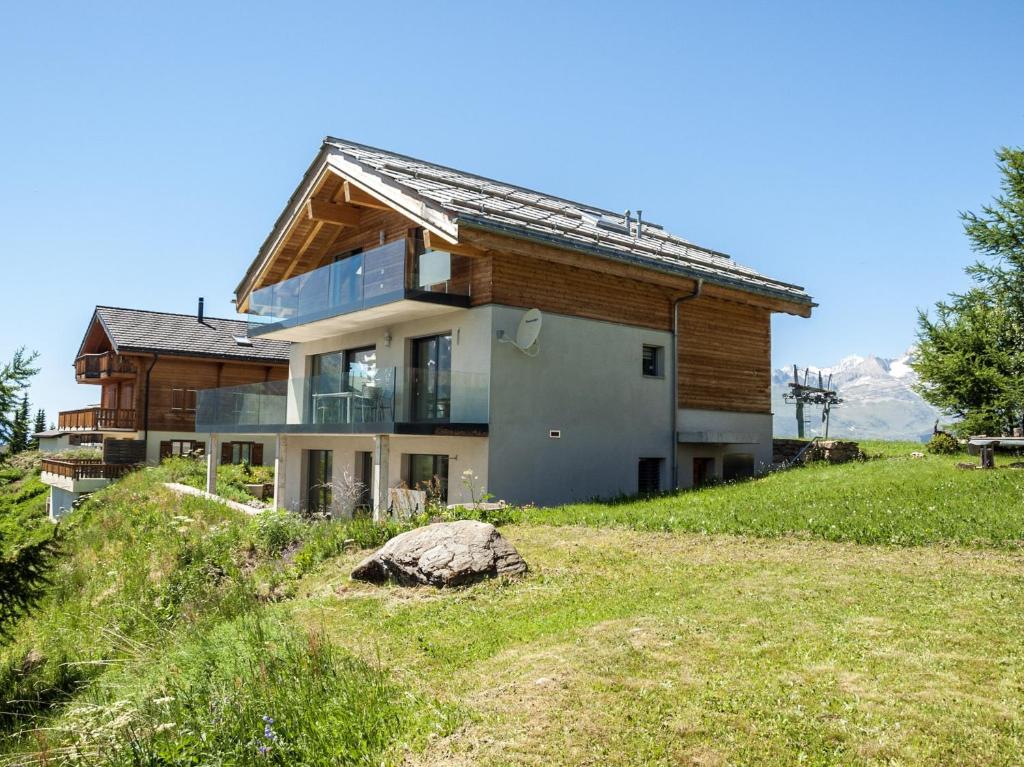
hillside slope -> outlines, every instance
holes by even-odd
[[[917,764],[1010,764],[1017,758],[1024,721],[1024,638],[1009,617],[1022,611],[1023,472],[1005,467],[992,472],[958,472],[954,458],[909,459],[910,445],[868,445],[880,458],[865,463],[794,470],[755,481],[640,501],[506,511],[501,529],[530,563],[527,577],[446,591],[353,583],[347,575],[365,551],[396,531],[357,523],[313,523],[270,512],[252,519],[202,499],[173,496],[161,486],[164,469],[139,471],[99,494],[67,519],[65,551],[46,602],[19,624],[15,641],[0,651],[0,765],[383,764],[431,765]]]

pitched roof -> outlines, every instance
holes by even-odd
[[[441,216],[457,225],[487,230],[570,248],[662,271],[704,280],[807,305],[815,305],[802,287],[767,277],[719,252],[692,243],[649,221],[639,226],[634,216],[628,220],[621,214],[391,152],[337,138],[326,137],[318,160],[312,165],[261,251],[258,263],[309,186],[310,180],[324,164],[343,170],[357,170],[384,199],[404,198],[403,210],[410,213],[409,201],[416,203],[424,220]]]
[[[207,317],[200,323],[195,314],[181,314],[103,306],[96,306],[95,319],[100,322],[117,352],[153,352],[184,356],[197,356],[272,363],[288,363],[290,342],[256,338],[248,339],[248,344],[240,344],[235,338],[247,338],[247,321]]]

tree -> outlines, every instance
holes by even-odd
[[[26,393],[22,398],[21,403],[17,409],[13,420],[10,440],[9,442],[11,454],[16,454],[24,451],[28,449],[30,445],[30,431],[31,425],[30,421],[28,397]]]
[[[46,431],[46,415],[44,409],[40,408],[36,413],[34,427],[34,433],[37,434]],[[33,438],[34,448],[38,449],[39,443],[38,438]]]
[[[977,214],[968,212],[960,214],[972,250],[983,257],[964,270],[976,285],[963,294],[951,293],[948,300],[936,304],[934,320],[927,312],[919,311],[917,355],[913,366],[921,379],[917,389],[927,401],[961,420],[955,427],[961,434],[1011,434],[1013,427],[1024,427],[1024,149],[1002,148],[997,154],[1002,193]]]
[[[14,354],[11,361],[0,367],[0,442],[10,444],[15,421],[18,414],[19,399],[28,382],[38,371],[34,364],[37,357],[36,353],[27,354],[24,348],[20,348]]]

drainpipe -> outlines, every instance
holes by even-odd
[[[149,412],[150,388],[150,378],[151,372],[159,358],[159,354],[154,353],[153,359],[146,371],[145,382],[144,411],[144,439],[148,444]]]
[[[692,294],[674,299],[672,306],[672,339],[673,363],[671,413],[671,461],[672,471],[671,475],[672,489],[678,489],[678,473],[679,469],[678,456],[679,360],[679,306],[683,303],[697,298],[702,294],[703,284],[703,279],[698,279]]]

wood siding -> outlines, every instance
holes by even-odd
[[[180,397],[175,402],[174,389],[195,390],[287,379],[288,365],[270,365],[258,363],[246,363],[178,357],[161,357],[156,362],[150,375],[149,416],[149,430],[183,432],[195,431],[195,411],[171,407],[182,404]],[[153,359],[140,356],[136,364],[140,372],[136,389],[136,409],[139,414],[137,429],[145,428],[145,390],[146,372]]]
[[[680,304],[680,377],[679,406],[684,408],[761,413],[771,413],[771,380],[770,309],[733,300],[709,290],[698,299]],[[579,317],[666,331],[672,330],[672,302],[693,291],[693,283],[675,288],[519,254],[494,253],[483,259],[475,259],[474,271],[482,285],[474,281],[473,305],[496,303]]]

